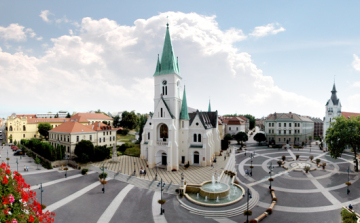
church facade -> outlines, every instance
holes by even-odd
[[[180,72],[178,61],[174,53],[170,36],[168,23],[165,38],[161,59],[158,56],[156,68],[154,75],[154,111],[148,119],[144,127],[140,146],[142,159],[146,159],[149,167],[152,168],[159,166],[165,168],[169,171],[174,170],[178,170],[180,165],[186,164],[204,166],[211,165],[216,155],[220,154],[220,134],[218,128],[218,116],[217,111],[211,111],[210,103],[207,112],[197,110],[188,114],[185,86],[182,92],[181,84],[182,80]]]
[[[333,88],[331,92],[331,97],[327,102],[325,106],[325,115],[323,123],[323,136],[324,148],[327,148],[326,141],[325,143],[326,132],[329,127],[330,127],[331,122],[335,122],[335,118],[339,117],[342,115],[341,110],[342,105],[341,107],[340,99],[337,98],[335,83],[334,82]]]

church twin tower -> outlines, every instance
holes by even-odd
[[[168,23],[165,38],[161,59],[158,56],[154,78],[154,113],[151,114],[144,127],[141,144],[141,158],[146,159],[150,168],[157,166],[165,168],[169,171],[179,169],[179,165],[183,164],[200,165],[202,166],[211,165],[216,154],[220,153],[220,135],[218,129],[218,118],[217,111],[214,112],[210,111],[210,103],[208,112],[203,112],[197,111],[189,114],[187,104],[185,86],[181,96],[181,79],[179,65],[174,53],[170,36]]]

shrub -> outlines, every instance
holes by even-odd
[[[316,162],[318,165],[321,161],[321,159],[317,158],[316,161]]]
[[[107,173],[102,173],[100,174],[99,175],[100,180],[101,179],[105,179],[107,177]]]
[[[312,155],[308,157],[310,158],[308,159],[313,160],[314,156],[313,157]]]
[[[81,162],[85,163],[90,161],[94,156],[94,147],[93,143],[88,140],[80,140],[82,141],[78,142],[75,148],[75,154],[78,158],[79,162]]]
[[[282,163],[282,162],[283,161],[279,160],[277,162],[280,167]]]
[[[357,218],[355,213],[354,212],[350,212],[343,208],[342,209],[341,213],[342,221],[343,222],[345,222],[343,223],[347,222],[351,223],[356,222]]]
[[[286,156],[284,155],[281,157],[284,162],[286,160]]]
[[[353,183],[349,182],[344,183],[348,186],[353,185],[351,184]]]
[[[129,130],[130,129],[121,129],[123,130],[118,130],[117,133],[125,136],[126,135],[128,134]]]
[[[266,211],[269,215],[273,213],[271,212],[274,211],[270,208],[266,209]]]
[[[46,209],[46,205],[42,204],[41,207],[42,210]]]
[[[309,166],[305,166],[304,169],[304,171],[308,172],[310,169],[310,167]]]
[[[326,165],[325,161],[323,164],[322,162],[322,167],[325,167]]]
[[[82,175],[85,175],[88,171],[88,169],[82,169],[81,171]]]
[[[297,159],[301,156],[297,154],[296,156],[296,160]]]

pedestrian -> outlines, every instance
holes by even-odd
[[[226,154],[224,157],[224,160],[226,160]]]
[[[212,162],[211,165],[212,169],[214,167]]]
[[[348,205],[350,206],[348,206],[351,211],[353,208],[351,204]]]
[[[249,170],[247,168],[245,172],[246,172],[246,175],[249,175]]]
[[[24,166],[24,173],[26,170],[26,166]]]
[[[27,165],[26,168],[27,173],[29,169]]]

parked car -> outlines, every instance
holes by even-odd
[[[20,150],[19,149],[19,148],[15,146],[10,148],[14,151]]]
[[[14,155],[13,153],[14,156],[19,155],[23,155],[23,154],[22,150],[18,149],[19,150],[15,151]]]

